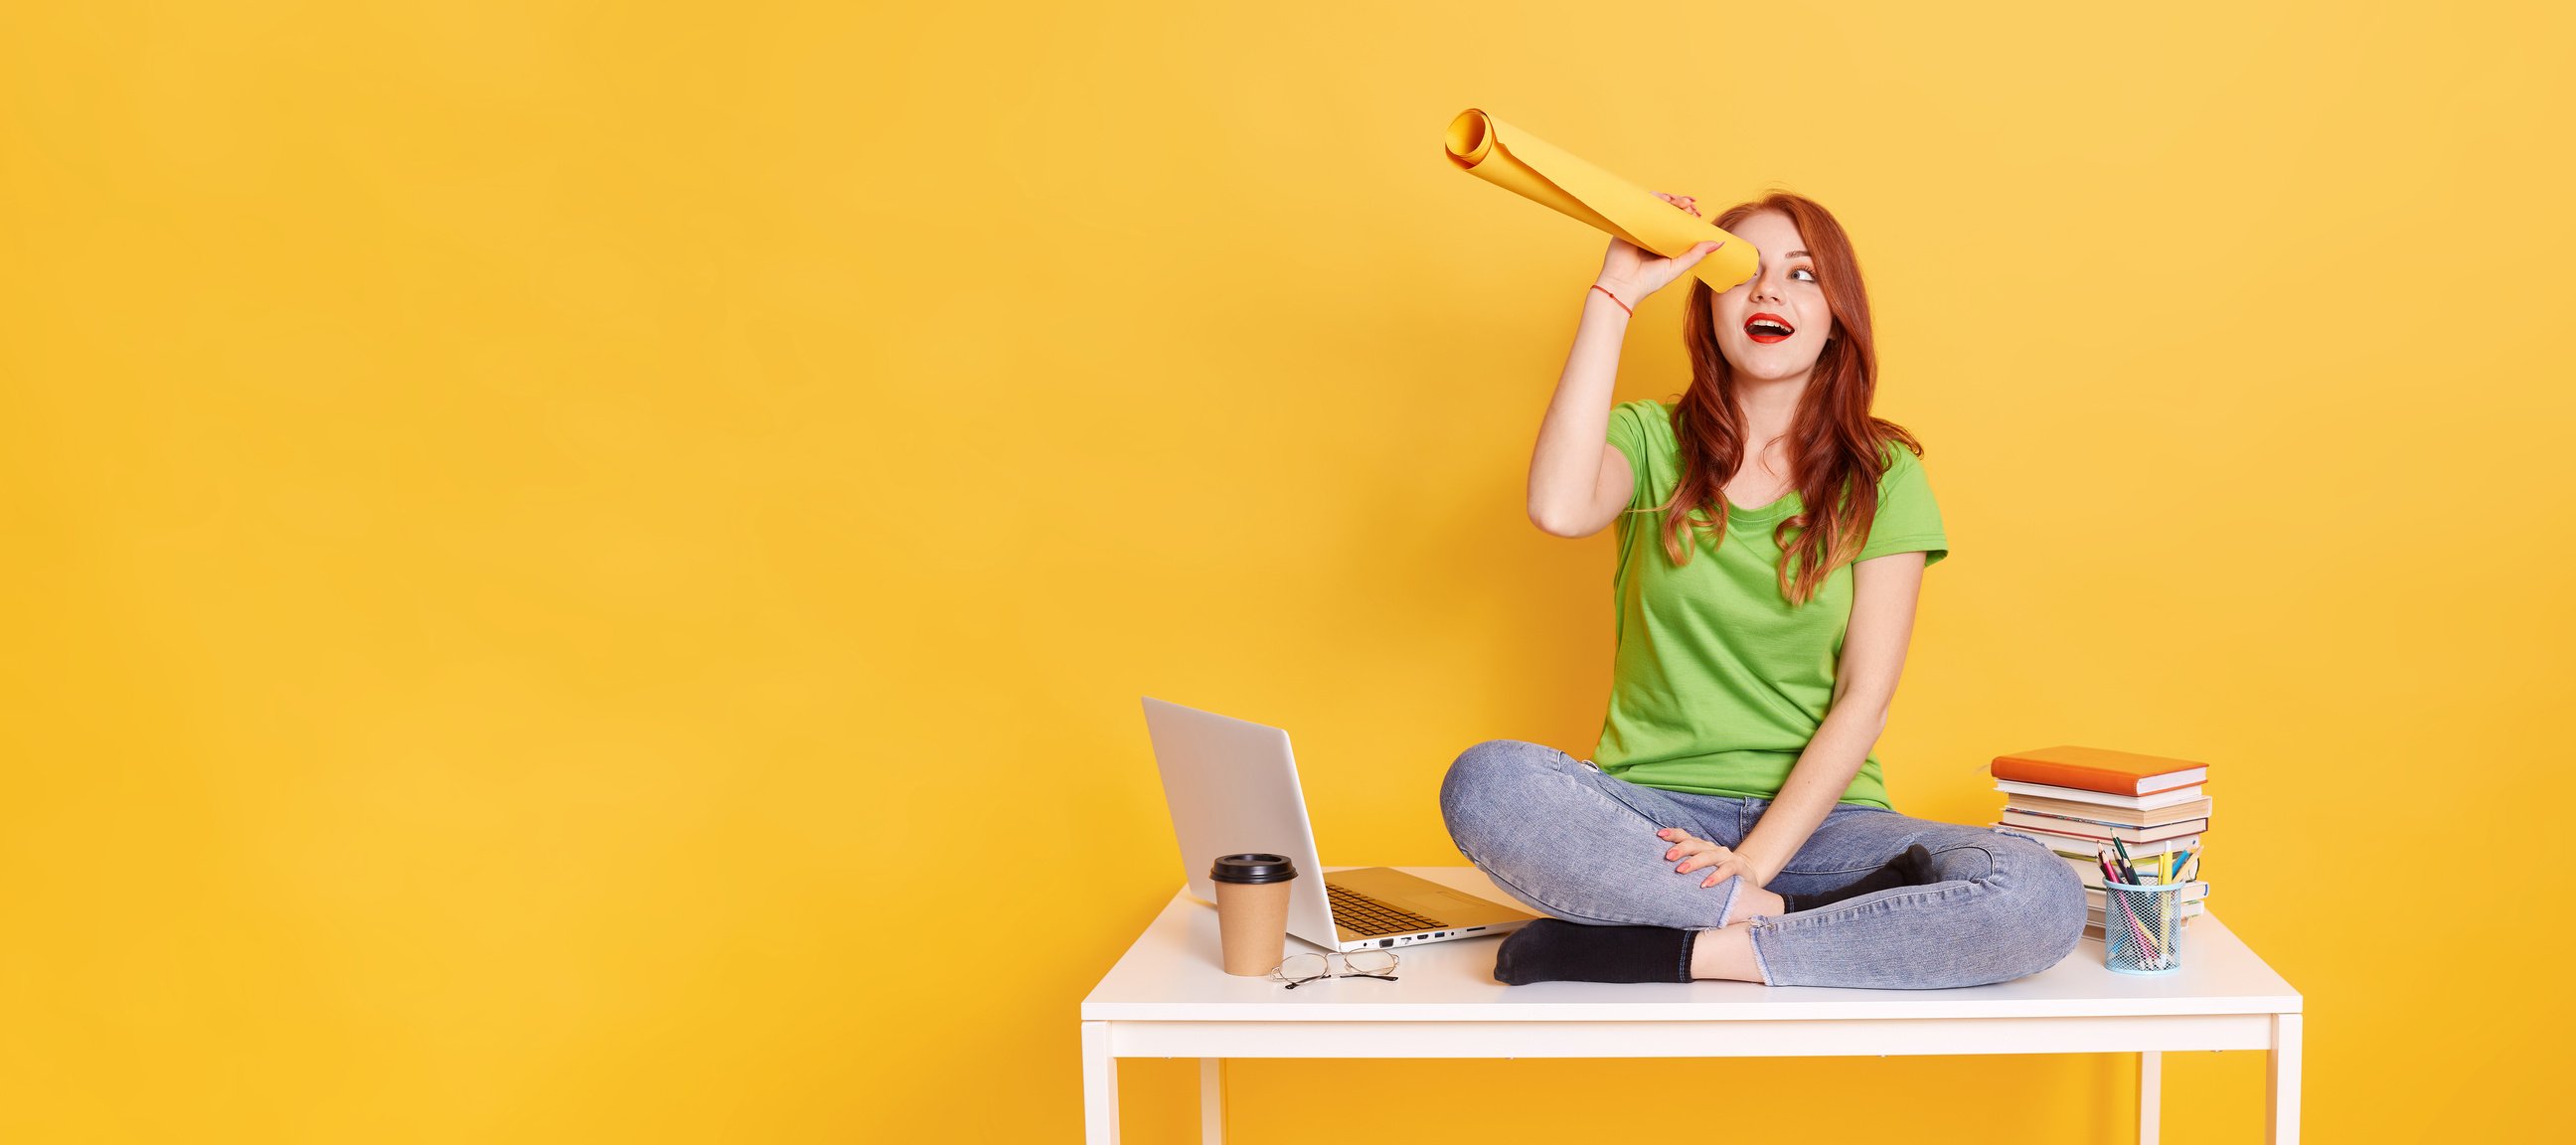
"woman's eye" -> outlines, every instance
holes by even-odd
[[[1793,268],[1792,274],[1804,273],[1809,275],[1808,281],[1816,281],[1813,271],[1809,268]]]

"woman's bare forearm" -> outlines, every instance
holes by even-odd
[[[1528,486],[1528,513],[1534,523],[1551,532],[1559,531],[1558,523],[1572,520],[1588,509],[1598,485],[1617,368],[1630,314],[1600,290],[1586,288],[1581,318],[1563,371],[1543,419],[1533,453]]]
[[[1862,768],[1887,724],[1883,708],[1836,703],[1793,765],[1782,787],[1760,819],[1735,850],[1747,856],[1763,874],[1763,883],[1778,875],[1838,803]]]

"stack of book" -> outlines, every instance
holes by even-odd
[[[2171,856],[2197,856],[2210,823],[2212,800],[2202,793],[2208,766],[2189,761],[2077,746],[2061,746],[1997,756],[1990,769],[1997,789],[2008,796],[1996,826],[2040,839],[2068,863],[2084,883],[2089,902],[2087,936],[2102,938],[2106,904],[2100,855],[2125,849],[2129,865],[2143,880],[2158,881],[2159,864]],[[2193,886],[2181,893],[2183,926],[2203,911],[2209,886],[2193,858]]]

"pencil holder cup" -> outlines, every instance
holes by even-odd
[[[2165,884],[2130,884],[2105,880],[2105,956],[2107,968],[2116,972],[2145,975],[2169,974],[2180,969],[2180,941],[2182,933],[2182,894],[2191,884],[2180,882]]]

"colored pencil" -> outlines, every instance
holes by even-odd
[[[2140,949],[2139,960],[2143,969],[2155,969],[2160,957],[2160,950],[2149,935],[2144,921],[2139,918],[2131,901],[2124,894],[2121,901],[2122,912],[2131,926],[2131,932]]]

